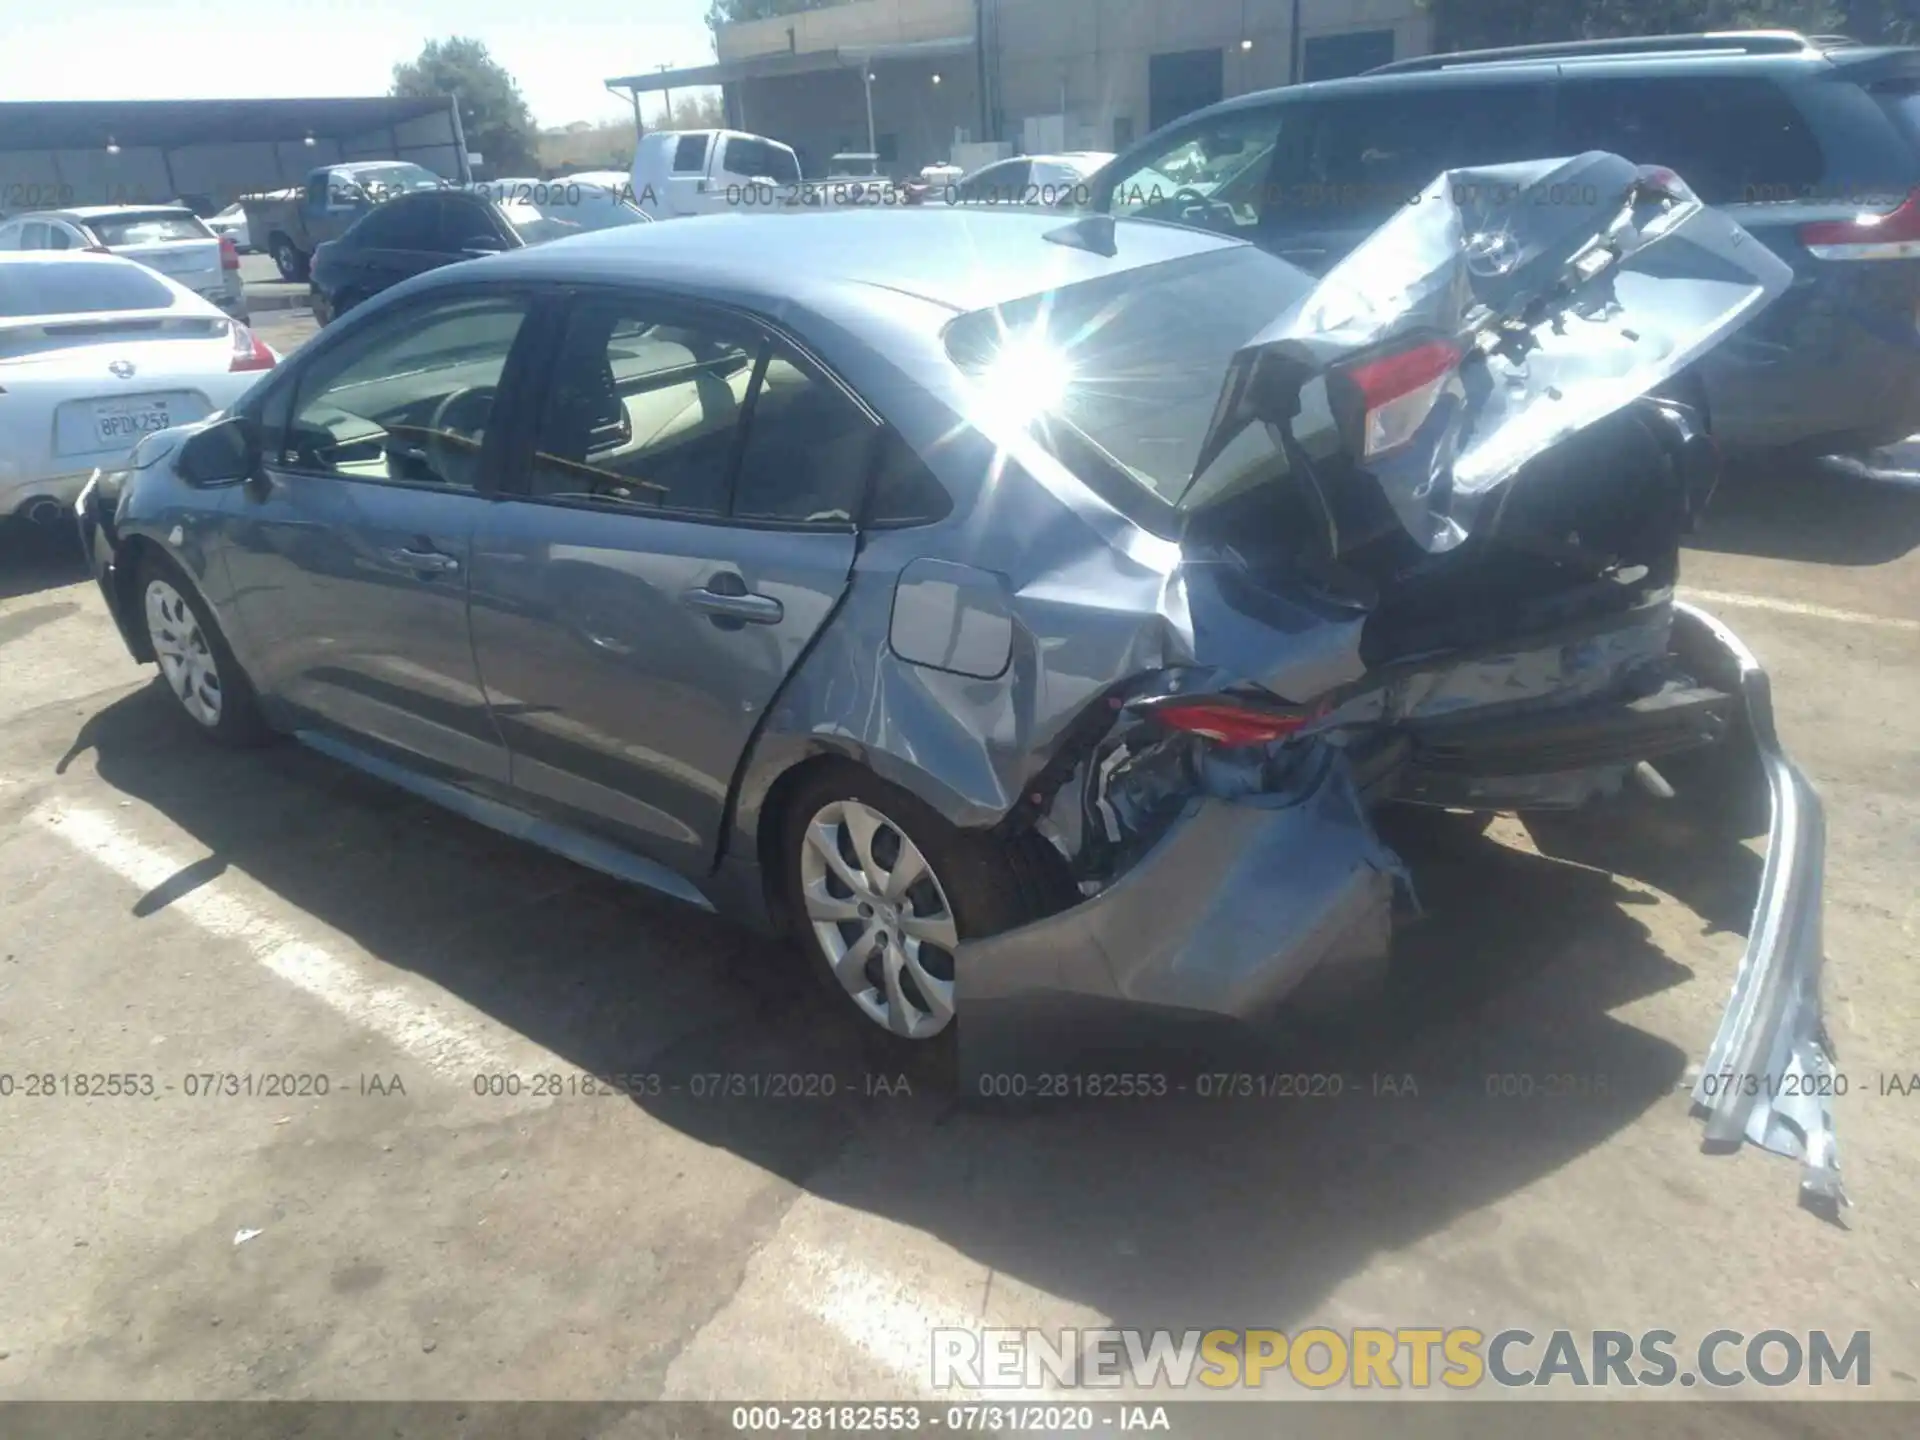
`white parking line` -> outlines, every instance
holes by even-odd
[[[1766,610],[1818,619],[1920,632],[1920,620],[1883,616],[1736,592],[1724,592],[1681,587],[1680,598],[1707,606],[1715,605]]]
[[[235,896],[218,876],[171,901],[164,908],[215,936],[244,943],[258,963],[352,1022],[379,1034],[448,1079],[464,1080],[477,1072],[503,1067],[501,1053],[474,1024],[434,1012],[398,988],[367,981],[349,964],[325,949],[299,939],[291,930]],[[134,838],[110,817],[88,808],[44,805],[29,813],[29,823],[56,836],[144,892],[160,887],[184,870],[188,864]]]
[[[849,1258],[803,1243],[795,1245],[792,1257],[804,1278],[789,1282],[789,1298],[885,1369],[929,1398],[935,1394],[930,1384],[935,1329],[970,1329],[978,1323],[976,1317],[917,1299],[903,1282],[875,1272]]]

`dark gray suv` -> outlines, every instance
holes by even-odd
[[[1670,168],[1793,267],[1797,281],[1785,298],[1703,366],[1716,434],[1730,446],[1833,452],[1874,448],[1920,430],[1920,50],[1769,32],[1617,40],[1440,55],[1402,61],[1358,77],[1242,96],[1194,113],[1150,135],[1105,167],[1092,186],[1094,208],[1238,235],[1313,271],[1323,271],[1444,170],[1599,150]],[[1582,197],[1541,193],[1530,204],[1580,204]]]

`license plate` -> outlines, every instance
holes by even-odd
[[[169,400],[163,398],[151,400],[96,404],[93,408],[94,435],[100,450],[129,447],[147,434],[172,427],[176,422],[171,413]]]

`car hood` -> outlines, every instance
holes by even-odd
[[[1748,322],[1788,287],[1793,272],[1735,222],[1701,203],[1680,177],[1600,151],[1574,157],[1444,173],[1328,273],[1296,306],[1243,346],[1229,364],[1213,419],[1196,459],[1189,495],[1237,435],[1257,422],[1288,428],[1312,385],[1329,384],[1338,416],[1340,378],[1358,365],[1430,341],[1450,342],[1466,358],[1412,441],[1370,461],[1361,458],[1352,416],[1342,428],[1361,473],[1378,485],[1406,530],[1428,552],[1451,550],[1467,536],[1490,495],[1531,459],[1660,386]]]

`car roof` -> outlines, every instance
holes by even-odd
[[[75,207],[19,213],[9,219],[57,219],[83,222],[120,215],[142,215],[165,214],[194,215],[190,208],[178,204],[156,203],[152,204],[127,204]]]
[[[793,215],[720,214],[596,231],[429,274],[473,279],[482,265],[494,277],[664,284],[686,294],[772,313],[822,303],[837,309],[877,290],[907,295],[958,312],[986,308],[1083,280],[1216,250],[1245,248],[1244,242],[1195,229],[1126,219],[1115,221],[1115,255],[1045,241],[1045,235],[1074,223],[1056,214],[1009,209],[989,212],[936,206],[819,211]]]
[[[1599,48],[1587,51],[1548,47],[1463,52],[1462,60],[1445,62],[1442,68],[1396,68],[1400,63],[1415,64],[1445,57],[1420,57],[1350,77],[1285,86],[1232,97],[1171,122],[1181,125],[1274,105],[1392,93],[1474,88],[1490,81],[1518,83],[1550,77],[1604,75],[1616,77],[1742,73],[1811,74],[1835,72],[1881,56],[1896,54],[1920,55],[1913,47],[1848,45],[1823,48],[1810,41],[1800,49],[1741,53],[1731,49],[1682,49],[1612,52]],[[1671,37],[1676,40],[1696,40],[1708,37]]]

